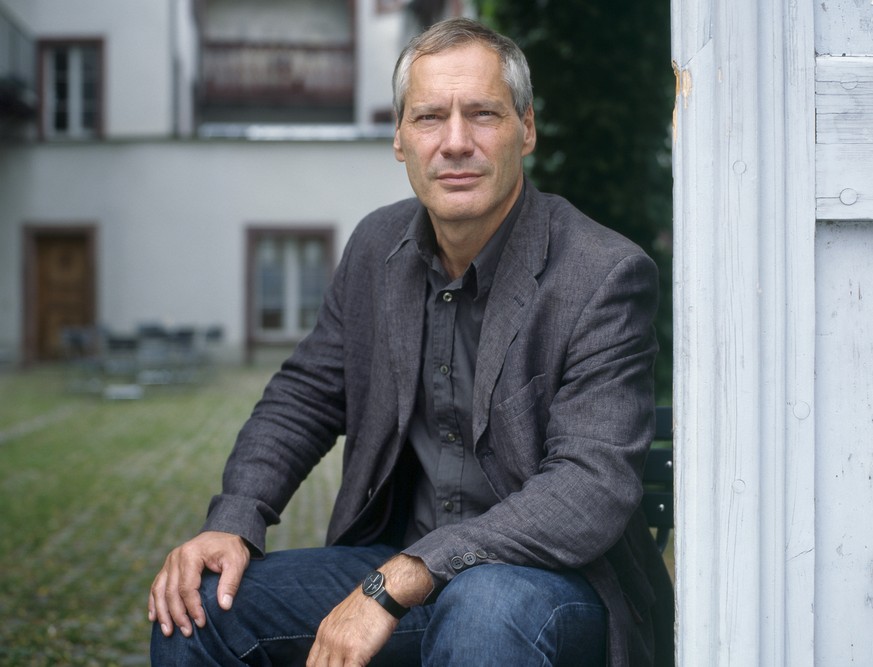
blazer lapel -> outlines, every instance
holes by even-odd
[[[493,391],[503,365],[507,349],[514,339],[525,317],[526,306],[532,301],[538,288],[537,278],[545,266],[548,243],[548,211],[539,205],[540,195],[531,184],[527,183],[523,208],[501,256],[488,300],[480,337],[474,386],[473,405],[473,442],[477,444],[487,426]]]
[[[405,433],[414,408],[421,363],[426,291],[426,268],[412,243],[404,243],[386,261],[385,281],[387,327],[391,364],[397,386],[398,408],[398,428],[400,435]]]

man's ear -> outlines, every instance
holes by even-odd
[[[395,157],[399,162],[405,162],[405,157],[403,152],[402,143],[400,137],[400,132],[399,123],[395,128],[395,130],[393,142],[393,146]]]
[[[536,131],[533,106],[529,106],[522,119],[523,127],[523,133],[522,156],[526,156],[533,152],[536,144]]]

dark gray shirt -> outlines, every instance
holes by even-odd
[[[412,493],[412,506],[404,544],[409,545],[438,527],[481,514],[498,501],[473,454],[472,429],[472,399],[480,332],[490,290],[501,253],[520,211],[524,196],[523,191],[508,216],[461,277],[450,281],[436,253],[436,239],[426,211],[422,210],[412,232],[412,239],[428,269],[422,369],[409,434],[409,442],[419,462]]]

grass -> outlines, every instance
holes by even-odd
[[[66,391],[66,376],[57,369],[43,369],[29,373],[0,375],[0,651],[0,664],[18,666],[111,665],[147,665],[150,627],[146,617],[146,597],[151,580],[171,548],[196,533],[202,523],[208,501],[219,488],[221,470],[235,436],[269,376],[269,370],[247,369],[217,372],[206,384],[192,388],[154,388],[141,401],[109,401]],[[286,510],[282,524],[269,532],[268,549],[321,544],[336,488],[339,448],[330,455],[331,464],[319,466]]]

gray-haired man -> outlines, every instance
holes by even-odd
[[[275,375],[239,436],[225,469],[223,491],[213,499],[203,533],[171,553],[152,586],[148,613],[154,622],[153,664],[461,665],[643,665],[672,662],[671,636],[653,638],[653,604],[672,614],[672,587],[638,507],[642,491],[640,476],[653,428],[652,366],[657,348],[652,325],[657,299],[656,268],[640,248],[593,222],[559,197],[539,193],[523,176],[522,159],[534,149],[536,138],[529,73],[524,57],[511,41],[465,18],[438,24],[411,42],[398,61],[394,78],[397,125],[393,147],[418,197],[377,210],[361,222],[346,247],[313,331]],[[343,478],[324,548],[264,554],[264,536],[300,483],[341,434],[346,434]]]

